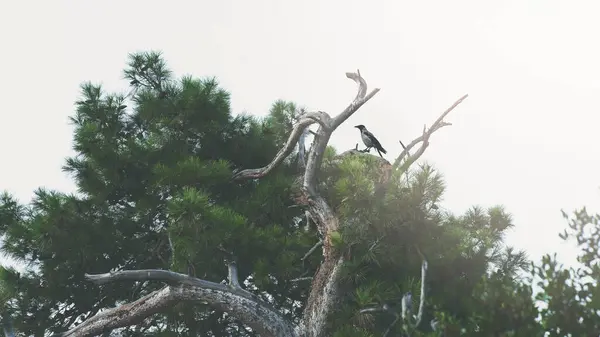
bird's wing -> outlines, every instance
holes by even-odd
[[[372,147],[373,145],[371,136],[367,135],[366,133],[362,133],[361,136],[361,138],[366,147]]]
[[[383,149],[381,145],[377,139],[371,132],[367,131],[365,131],[365,135],[370,139],[374,147],[381,149]]]

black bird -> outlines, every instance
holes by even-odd
[[[358,125],[354,127],[359,129],[361,133],[361,138],[363,142],[366,147],[365,152],[370,152],[370,149],[374,147],[378,152],[381,157],[383,158],[382,154],[380,153],[386,154],[387,152],[381,145],[379,141],[377,139],[372,133],[368,131],[364,125]]]

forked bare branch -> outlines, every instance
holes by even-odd
[[[432,134],[443,127],[452,125],[452,124],[444,121],[444,118],[457,106],[468,97],[468,93],[460,98],[440,115],[428,130],[424,125],[422,135],[416,138],[406,146],[400,142],[403,147],[403,150],[394,162],[393,167],[401,171],[405,171],[418,159],[422,156],[429,144],[429,140]],[[410,156],[408,152],[419,143],[422,143],[418,150]],[[402,162],[408,154],[409,156],[404,162]]]
[[[355,98],[346,108],[346,109],[333,119],[332,125],[333,129],[337,128],[340,125],[345,121],[364,104],[381,90],[377,87],[368,94],[367,93],[367,85],[366,81],[362,77],[359,70],[357,70],[357,73],[346,73],[346,77],[355,81],[359,85],[359,89],[357,94]]]
[[[304,113],[298,117],[299,121],[294,127],[285,146],[280,150],[271,163],[262,168],[256,169],[246,169],[236,173],[233,178],[236,180],[247,179],[254,179],[262,177],[269,173],[272,169],[280,164],[292,151],[304,131],[304,129],[315,122],[319,123],[320,127],[318,131],[314,133],[315,137],[324,137],[328,140],[332,132],[355,112],[365,103],[373,97],[380,89],[376,88],[367,95],[367,85],[365,80],[361,76],[358,70],[357,73],[346,73],[346,77],[356,82],[359,86],[358,92],[354,100],[340,113],[333,119],[325,112],[321,111]],[[312,153],[324,152],[324,147],[322,151],[309,151]],[[324,143],[326,148],[327,142]],[[312,164],[320,164],[321,162]]]
[[[279,150],[274,159],[267,165],[261,168],[253,169],[247,169],[234,173],[233,180],[254,179],[261,178],[268,174],[282,162],[292,152],[305,128],[316,122],[312,119],[308,118],[303,118],[296,124],[283,148]]]

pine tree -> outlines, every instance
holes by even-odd
[[[373,336],[377,335],[452,336],[455,326],[474,337],[483,331],[502,335],[526,325],[536,332],[531,300],[521,299],[531,290],[514,276],[525,261],[522,252],[514,253],[502,245],[503,233],[512,226],[509,215],[500,207],[474,208],[461,217],[442,210],[441,202],[445,186],[441,174],[429,165],[414,165],[428,146],[431,135],[447,124],[443,118],[467,96],[460,99],[416,139],[393,162],[354,150],[339,153],[327,144],[332,132],[379,91],[367,92],[366,83],[358,72],[345,75],[360,85],[356,99],[335,118],[324,112],[307,112],[291,102],[276,101],[266,119],[230,114],[229,95],[213,78],[173,78],[159,52],[132,54],[125,75],[132,89],[127,95],[105,93],[100,86],[85,83],[74,119],[76,156],[68,159],[64,169],[75,177],[79,190],[74,196],[40,189],[30,205],[22,205],[9,195],[3,195],[0,206],[0,234],[5,235],[4,252],[30,266],[24,274],[4,267],[0,273],[3,318],[12,321],[18,333],[41,336],[46,332],[66,332],[67,337],[107,333],[124,326],[124,335],[247,336]],[[502,324],[494,324],[493,317],[484,313],[496,308],[503,299]]]

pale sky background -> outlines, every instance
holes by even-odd
[[[355,84],[344,77],[344,72],[360,69],[371,88],[383,89],[334,134],[331,144],[344,151],[359,142],[359,133],[351,126],[364,123],[381,141],[391,161],[400,151],[399,139],[408,142],[420,133],[424,123],[431,124],[443,110],[466,92],[470,96],[446,119],[455,124],[436,133],[423,159],[433,163],[445,176],[448,187],[443,207],[459,214],[472,205],[490,206],[502,203],[513,214],[516,227],[507,239],[510,244],[526,250],[536,261],[544,253],[557,251],[564,262],[573,261],[576,251],[569,245],[562,244],[557,235],[566,225],[559,210],[571,211],[584,205],[596,211],[600,193],[600,159],[597,151],[600,116],[600,49],[598,44],[600,5],[598,1],[513,0],[363,1],[270,0],[240,1],[22,1],[0,1],[0,93],[2,104],[0,108],[0,190],[8,190],[24,201],[29,201],[35,188],[41,186],[66,192],[74,191],[73,180],[60,170],[66,157],[72,155],[72,129],[68,122],[83,81],[102,82],[108,90],[125,91],[127,82],[121,79],[128,52],[161,49],[175,75],[216,76],[232,94],[232,111],[264,115],[276,99],[289,99],[311,108],[338,114],[356,94]]]

